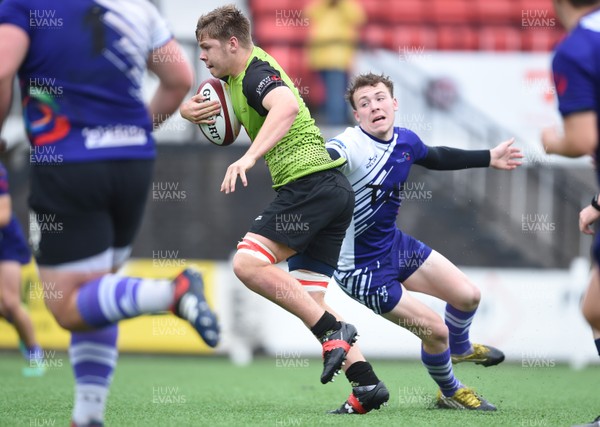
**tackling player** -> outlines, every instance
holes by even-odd
[[[343,158],[348,161],[341,168],[354,187],[356,201],[353,219],[346,234],[334,279],[347,294],[383,317],[411,331],[422,340],[422,360],[430,375],[440,388],[437,405],[441,407],[480,410],[495,410],[495,407],[455,378],[451,362],[472,362],[486,366],[496,365],[504,360],[504,354],[493,347],[470,343],[469,329],[480,300],[480,292],[458,268],[436,251],[396,228],[396,220],[402,199],[401,192],[413,164],[439,170],[455,170],[474,167],[490,167],[509,170],[519,166],[520,151],[512,146],[513,140],[506,141],[491,150],[469,151],[445,147],[427,147],[414,132],[394,125],[395,113],[399,106],[393,95],[393,83],[386,76],[369,73],[356,76],[346,94],[358,124],[327,142],[327,148],[333,159]],[[405,289],[431,295],[446,301],[445,324],[435,312],[409,294]],[[347,403],[337,411],[346,412]]]
[[[29,202],[37,236],[31,236],[43,286],[53,290],[46,298],[46,304],[60,326],[72,332],[69,354],[75,377],[75,399],[72,416],[73,426],[103,426],[107,395],[117,360],[117,324],[122,319],[169,309],[192,324],[209,346],[216,346],[220,335],[216,319],[205,301],[201,276],[193,270],[187,269],[174,280],[147,280],[111,274],[124,264],[130,254],[133,241],[139,227],[151,182],[156,151],[151,131],[176,111],[192,84],[192,69],[153,3],[136,0],[105,1],[95,0],[65,0],[49,3],[45,0],[3,0],[0,8],[0,125],[7,116],[15,73],[19,74],[24,117],[31,145],[31,188]],[[142,80],[146,70],[152,71],[160,81],[149,106],[143,102]]]
[[[251,42],[249,20],[232,4],[200,16],[195,34],[202,52],[200,57],[212,75],[227,81],[235,113],[253,141],[243,157],[228,167],[221,188],[226,194],[235,191],[238,176],[245,187],[248,183],[246,173],[263,155],[267,162],[277,195],[273,202],[255,219],[249,231],[238,245],[233,264],[235,274],[251,290],[270,300],[301,319],[323,345],[324,367],[320,382],[327,384],[341,367],[346,354],[352,367],[346,370],[346,376],[352,384],[357,411],[364,413],[379,407],[389,399],[389,393],[357,348],[352,346],[357,333],[353,326],[344,322],[325,304],[324,293],[335,268],[346,229],[351,219],[355,196],[347,180],[339,170],[345,159],[332,160],[327,152],[323,139],[297,89],[284,71],[272,57]],[[219,101],[204,101],[203,95],[196,95],[180,107],[181,116],[194,123],[211,123],[210,118],[220,111]],[[288,260],[289,274],[273,265],[284,260]]]
[[[573,157],[588,155],[594,156],[598,162],[599,154],[598,140],[600,133],[600,65],[598,61],[600,54],[600,0],[554,0],[554,6],[558,19],[568,32],[567,37],[557,46],[552,64],[559,109],[563,119],[564,135],[559,135],[555,127],[543,129],[542,142],[547,153]],[[600,355],[600,278],[598,268],[600,260],[600,235],[596,234],[593,245],[593,257],[594,265],[590,282],[584,298],[582,309],[584,316],[592,328],[597,349]],[[593,234],[590,225],[600,217],[597,194],[592,200],[591,205],[581,211],[579,220],[580,230],[587,234]],[[600,426],[600,416],[586,426]],[[597,179],[600,184],[600,172]]]

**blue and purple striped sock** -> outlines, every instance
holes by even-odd
[[[87,425],[94,421],[103,422],[108,391],[118,356],[117,344],[118,329],[117,325],[111,325],[102,329],[86,332],[72,332],[69,354],[75,377],[75,398],[73,412],[73,420],[76,425]]]
[[[120,320],[135,317],[141,314],[161,312],[166,310],[173,304],[174,292],[174,286],[170,280],[152,280],[119,276],[112,274],[108,274],[90,281],[80,288],[77,298],[77,305],[80,315],[87,324],[93,327],[100,328],[115,323]]]
[[[475,314],[476,310],[465,312],[457,309],[449,304],[447,303],[445,313],[445,323],[449,330],[449,342],[451,354],[456,355],[463,355],[472,351],[472,347],[469,336],[469,330]]]
[[[457,390],[464,386],[454,375],[450,355],[450,348],[446,349],[443,353],[437,354],[428,354],[422,347],[421,352],[421,359],[423,364],[431,377],[438,385],[444,396],[449,397],[455,394]]]

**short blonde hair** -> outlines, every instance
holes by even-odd
[[[218,8],[208,13],[201,16],[198,21],[195,33],[198,41],[207,38],[213,38],[225,43],[234,35],[237,39],[242,47],[250,47],[252,43],[250,32],[250,23],[247,17],[233,4],[229,4]]]

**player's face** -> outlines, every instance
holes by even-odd
[[[227,76],[231,74],[230,70],[231,70],[233,64],[233,60],[232,56],[226,48],[225,44],[216,39],[206,38],[202,38],[199,44],[201,51],[199,59],[204,62],[212,76],[219,78]]]
[[[354,94],[353,98],[356,109],[354,112],[354,116],[361,128],[368,133],[380,139],[387,140],[392,137],[395,118],[395,112],[398,108],[397,100],[393,98],[388,88],[381,82],[374,86],[367,86],[359,88]]]

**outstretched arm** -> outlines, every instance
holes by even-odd
[[[428,147],[427,155],[422,159],[414,163],[430,169],[437,170],[457,170],[470,168],[493,167],[497,169],[511,170],[522,164],[518,159],[523,157],[519,149],[511,146],[514,142],[514,138],[501,143],[496,147],[490,150],[464,150],[448,147]]]

